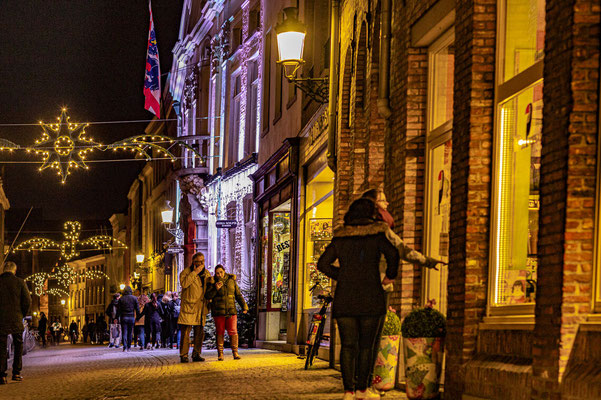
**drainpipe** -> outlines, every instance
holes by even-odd
[[[379,84],[377,105],[379,114],[386,119],[389,119],[392,114],[389,103],[390,87],[390,63],[391,21],[391,0],[382,0],[381,5],[381,35],[380,40],[379,73],[380,77]],[[390,129],[388,122],[386,129]]]
[[[331,15],[330,53],[329,78],[329,98],[328,111],[329,115],[328,134],[327,161],[331,170],[335,172],[337,165],[336,144],[337,102],[339,75],[339,20],[340,0],[331,0],[331,7],[330,11]]]

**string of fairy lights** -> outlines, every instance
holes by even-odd
[[[81,251],[95,251],[102,250],[111,251],[119,249],[127,249],[126,244],[119,239],[106,235],[95,235],[80,241],[81,229],[81,223],[77,221],[68,221],[64,223],[64,233],[65,240],[58,242],[48,238],[42,237],[36,237],[26,240],[14,247],[13,252],[26,251],[30,252],[35,250],[44,252],[47,251],[53,251],[60,252],[60,257],[66,262],[57,267],[50,273],[44,272],[33,273],[24,280],[32,282],[35,294],[39,296],[46,294],[55,294],[60,293],[50,289],[44,290],[47,280],[56,280],[58,285],[63,288],[68,289],[69,285],[76,282],[78,278],[92,279],[109,278],[104,272],[96,270],[86,270],[78,272],[71,266],[66,263],[74,258],[79,256]]]
[[[41,137],[35,140],[35,144],[28,146],[22,146],[6,139],[0,137],[0,151],[12,152],[16,150],[24,150],[28,153],[42,157],[42,164],[39,168],[39,172],[49,168],[54,170],[64,184],[73,169],[89,169],[86,163],[87,155],[95,150],[105,151],[112,150],[116,152],[120,150],[129,151],[149,162],[153,159],[153,152],[173,162],[180,158],[172,153],[172,148],[177,147],[183,148],[189,151],[200,160],[199,165],[206,165],[206,159],[186,142],[167,136],[155,134],[150,136],[146,134],[129,137],[107,145],[102,144],[87,135],[86,128],[91,124],[70,122],[66,108],[63,107],[57,123],[45,123],[40,120],[39,125],[42,129]]]

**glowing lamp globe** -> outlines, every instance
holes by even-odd
[[[65,305],[66,301],[64,299],[62,300],[61,301],[61,305]]]
[[[125,288],[125,284],[120,284],[120,290],[124,290]]]
[[[136,258],[137,263],[142,263],[144,262],[144,258],[145,258],[144,254],[138,254],[137,253]]]
[[[293,7],[284,8],[285,20],[276,27],[276,31],[279,57],[279,62],[285,65],[297,65],[303,62],[302,58],[303,54],[304,43],[306,32],[306,27],[297,18],[297,8]]]
[[[173,209],[170,205],[169,201],[167,201],[166,204],[166,208],[161,211],[161,215],[162,221],[165,224],[171,224],[173,221]]]

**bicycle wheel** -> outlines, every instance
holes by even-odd
[[[29,352],[33,351],[36,345],[36,340],[34,336],[34,335],[29,332],[26,337],[26,342],[25,340],[24,346],[27,350],[25,351]]]
[[[308,369],[309,366],[312,366],[314,358],[318,355],[318,352],[323,335],[324,325],[322,322],[319,327],[315,336],[315,340],[313,345],[310,346],[309,352],[307,356],[306,364],[305,365],[305,369]]]

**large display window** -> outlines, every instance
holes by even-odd
[[[261,256],[259,274],[259,308],[265,310],[276,310],[287,311],[288,305],[291,238],[290,213],[290,199],[288,201],[272,210],[265,211],[261,219]]]
[[[542,136],[544,28],[544,0],[506,0],[502,5],[501,18],[499,22],[499,54],[498,67],[501,71],[496,87],[494,183],[494,197],[492,221],[491,274],[489,293],[489,314],[533,314],[536,291],[537,273],[537,252],[539,205],[539,189]]]
[[[308,182],[306,186],[304,222],[305,226],[305,254],[305,293],[304,308],[320,307],[320,302],[317,295],[329,289],[331,283],[329,278],[317,270],[317,261],[331,240],[333,233],[332,219],[333,213],[333,201],[334,173],[325,166],[315,177]],[[312,292],[308,291],[317,284],[317,288]]]

